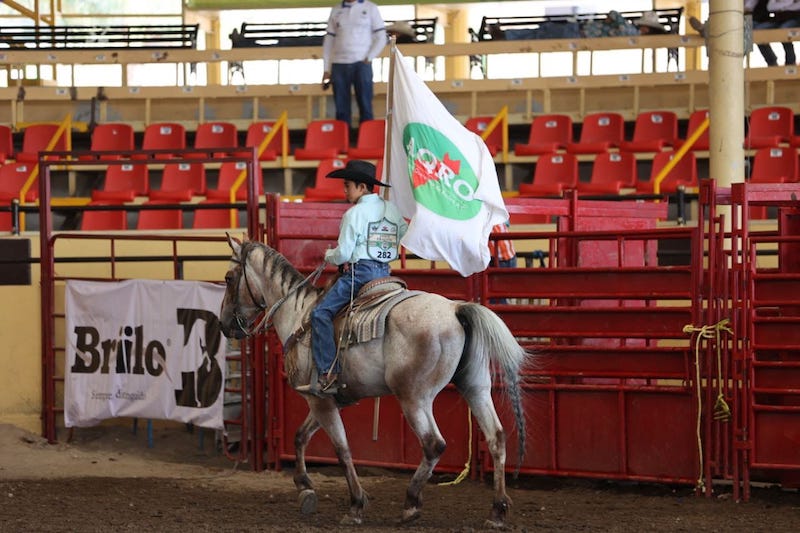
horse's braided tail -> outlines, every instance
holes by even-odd
[[[520,372],[524,367],[530,354],[523,348],[519,344],[509,329],[499,316],[489,309],[476,303],[465,303],[458,307],[457,315],[464,325],[468,325],[471,338],[471,348],[474,354],[479,357],[487,355],[502,368],[505,389],[511,402],[518,434],[518,458],[515,475],[519,472],[525,452],[526,436],[525,419],[522,407],[520,380]],[[484,348],[476,351],[476,347]]]

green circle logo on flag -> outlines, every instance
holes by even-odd
[[[412,190],[416,201],[438,215],[455,220],[469,220],[478,214],[483,203],[474,197],[479,182],[475,173],[459,149],[448,137],[429,125],[411,122],[405,128],[403,134],[403,145],[406,153]]]

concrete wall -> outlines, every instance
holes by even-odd
[[[40,415],[41,409],[41,366],[40,271],[37,264],[31,267],[31,285],[0,285],[0,340],[1,338],[0,360],[3,370],[0,374],[0,422],[14,424],[27,430],[37,432],[41,431]],[[38,255],[39,241],[38,236],[33,237],[27,236],[22,238],[30,238],[32,254]],[[3,247],[4,238],[0,243]]]

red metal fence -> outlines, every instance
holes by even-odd
[[[697,438],[699,388],[695,377],[693,352],[684,326],[702,323],[701,263],[693,253],[691,262],[681,266],[658,266],[659,243],[677,240],[694,249],[701,249],[699,229],[657,229],[656,220],[666,214],[664,203],[631,208],[618,202],[579,202],[574,198],[563,200],[531,200],[508,204],[513,217],[559,216],[559,231],[513,233],[516,245],[546,245],[540,256],[550,257],[546,268],[491,268],[468,279],[449,269],[426,264],[421,268],[412,268],[408,257],[393,272],[415,288],[441,293],[452,298],[478,300],[495,309],[523,343],[538,354],[538,366],[524,376],[525,407],[530,429],[530,442],[522,472],[690,483],[696,483],[701,475]],[[393,399],[384,399],[378,406],[369,400],[343,411],[354,458],[363,464],[415,469],[420,459],[419,448]],[[321,261],[323,251],[336,236],[343,207],[274,202],[268,205],[267,239],[301,268],[311,269]],[[449,445],[438,467],[442,471],[460,471],[471,456],[483,472],[492,467],[481,438],[470,429],[467,407],[454,390],[446,389],[436,402],[436,415]],[[293,432],[308,412],[302,397],[289,392],[279,364],[271,366],[270,391],[281,401],[271,403],[270,454],[277,465],[294,457]],[[336,462],[336,456],[325,436],[316,436],[309,447],[308,460]],[[497,400],[505,426],[514,427],[501,398]],[[509,456],[515,456],[516,440],[511,438]],[[271,349],[280,350],[280,342],[270,342]]]
[[[659,227],[658,220],[666,217],[666,204],[583,201],[576,198],[509,200],[508,205],[516,230],[510,236],[530,264],[516,268],[491,267],[466,279],[443,265],[404,256],[392,273],[405,279],[410,287],[486,304],[500,315],[523,344],[537,354],[537,365],[523,375],[529,446],[521,469],[523,473],[692,484],[710,494],[714,480],[733,481],[736,497],[748,498],[751,478],[795,484],[800,476],[800,355],[800,258],[800,185],[739,186],[719,191],[706,182],[700,191],[700,223],[695,227]],[[294,458],[294,432],[308,411],[303,397],[289,390],[282,368],[281,343],[270,333],[265,357],[252,356],[244,431],[254,468],[278,467]],[[267,195],[265,239],[305,273],[319,265],[325,249],[334,244],[345,205],[283,202],[275,195]],[[413,469],[420,460],[419,447],[394,398],[363,401],[342,411],[354,458],[360,464]],[[437,470],[457,473],[466,463],[482,474],[492,469],[489,455],[466,406],[453,389],[447,388],[435,402],[435,414],[448,445]],[[43,239],[43,310],[43,323],[50,323],[55,312],[47,296],[57,278],[44,272],[52,264],[54,239]],[[749,230],[747,212],[752,204],[778,210],[778,231]],[[337,462],[328,438],[318,433],[307,448],[308,461]],[[555,231],[518,230],[530,218],[550,217],[558,223]],[[44,398],[48,424],[52,423],[55,390],[48,382]],[[514,425],[498,389],[497,403],[506,428]],[[52,327],[46,328],[45,364],[52,364]],[[516,456],[516,437],[509,438],[509,457]],[[777,255],[777,267],[763,265],[769,254]],[[262,228],[255,222],[251,231],[257,236]]]
[[[63,414],[65,336],[62,291],[66,281],[72,279],[115,281],[132,278],[143,268],[162,279],[202,279],[195,273],[208,271],[208,264],[219,264],[221,276],[230,256],[224,235],[216,236],[150,234],[146,232],[126,233],[52,232],[51,177],[53,169],[70,163],[63,158],[51,160],[43,157],[39,163],[39,212],[40,234],[42,352],[42,413],[43,435],[51,442],[56,441],[59,424],[57,417]],[[225,423],[228,435],[235,436],[238,446],[224,446],[232,459],[260,465],[264,462],[263,439],[253,440],[252,435],[263,435],[266,406],[264,358],[252,356],[264,353],[264,337],[252,339],[230,351],[226,358],[230,372],[224,390],[227,407]],[[248,180],[248,232],[259,239],[264,231],[258,223],[258,205],[252,180]],[[251,170],[257,164],[252,153],[228,157],[232,161],[243,161]],[[124,160],[82,161],[85,166],[102,168],[111,164],[123,164]],[[145,154],[140,163],[156,163],[160,162]],[[70,154],[53,152],[58,158]],[[217,278],[205,281],[221,281]]]
[[[703,190],[710,219],[726,207],[730,212],[730,230],[724,234],[730,241],[728,292],[714,301],[728,303],[736,341],[731,344],[730,365],[733,369],[731,379],[735,386],[732,446],[734,454],[733,475],[735,495],[748,499],[751,480],[774,482],[796,487],[800,482],[800,351],[800,205],[797,200],[800,190],[799,184],[735,184],[730,189],[718,190],[708,181]],[[749,214],[753,208],[774,210],[778,228],[750,224]]]

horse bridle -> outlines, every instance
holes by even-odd
[[[249,249],[244,253],[240,253],[241,259],[232,257],[231,261],[241,266],[241,275],[244,280],[245,286],[252,302],[259,310],[250,323],[239,311],[241,307],[239,300],[238,282],[237,285],[236,298],[234,302],[234,311],[233,315],[237,325],[246,336],[252,335],[260,331],[267,330],[272,324],[271,319],[280,306],[295,292],[311,280],[312,284],[316,282],[324,269],[326,262],[324,261],[318,266],[316,270],[292,288],[282,297],[275,302],[268,310],[265,302],[258,302],[253,293],[247,278],[247,272],[246,268]],[[263,318],[259,321],[257,326],[252,327],[256,322],[260,313],[264,313]]]
[[[256,332],[259,328],[250,329],[256,321],[259,315],[266,310],[266,305],[263,301],[263,294],[261,303],[256,299],[247,277],[247,257],[249,250],[244,251],[244,244],[242,250],[241,259],[233,257],[230,261],[241,266],[241,272],[240,277],[244,279],[244,283],[251,301],[260,311],[256,314],[251,322],[240,314],[241,305],[239,296],[238,283],[241,280],[237,280],[237,284],[234,303],[234,310],[233,315],[237,325],[243,333],[248,336]]]

